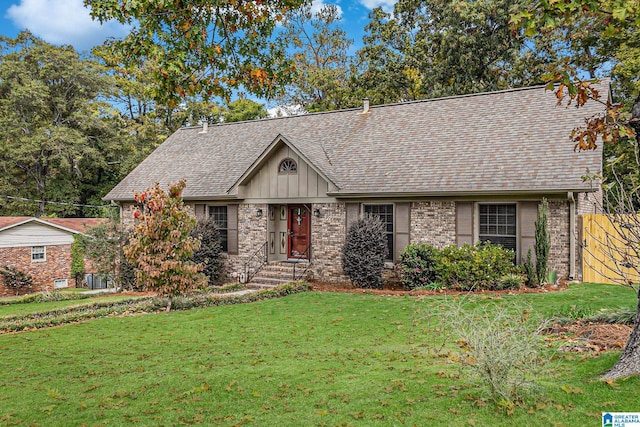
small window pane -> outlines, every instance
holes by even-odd
[[[31,257],[32,261],[44,261],[46,258],[46,251],[44,246],[33,246],[31,250]]]
[[[228,252],[228,223],[227,206],[209,206],[209,216],[215,223],[219,231],[221,239],[221,243],[223,252]]]
[[[378,216],[385,225],[387,236],[387,241],[388,251],[387,260],[393,261],[394,247],[394,236],[393,232],[394,228],[393,219],[393,204],[385,204],[383,205],[364,205],[364,213],[366,214]]]
[[[493,244],[500,245],[507,249],[516,250],[516,204],[481,204],[479,208],[479,239],[483,242],[490,242]]]

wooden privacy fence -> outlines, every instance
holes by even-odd
[[[637,252],[640,247],[640,238],[631,238],[636,244],[629,246],[624,235],[640,236],[638,229],[640,225],[640,218],[631,218],[627,221],[620,217],[616,217],[605,214],[587,214],[581,216],[580,239],[582,246],[582,270],[584,282],[601,283],[640,283],[640,276],[636,268],[640,271],[640,260]]]

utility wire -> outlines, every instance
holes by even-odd
[[[118,205],[93,205],[85,204],[71,203],[51,201],[46,201],[34,199],[4,195],[0,195],[0,197],[13,200],[25,201],[28,202],[41,203],[59,205],[67,206],[80,207],[105,208],[107,207],[112,208],[118,208]]]

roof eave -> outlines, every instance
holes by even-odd
[[[462,197],[479,196],[483,197],[512,196],[516,196],[521,195],[526,196],[541,195],[562,195],[566,197],[567,193],[575,193],[596,192],[598,188],[582,188],[564,189],[553,188],[555,189],[515,190],[474,190],[452,191],[425,191],[403,192],[350,192],[346,191],[330,192],[326,195],[339,199],[356,198],[408,198],[431,197]]]
[[[236,195],[223,194],[225,195],[204,195],[184,196],[181,198],[185,201],[192,202],[199,202],[197,201],[207,202],[216,200],[221,201],[226,201],[243,200]],[[127,198],[121,198],[107,199],[113,201],[116,203],[123,203],[136,202],[132,196]]]

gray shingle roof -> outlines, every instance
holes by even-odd
[[[575,152],[569,136],[572,129],[584,123],[584,119],[602,111],[602,106],[592,101],[582,108],[556,106],[555,95],[541,86],[536,87],[371,107],[367,115],[357,109],[210,126],[206,134],[201,133],[201,128],[183,128],[176,132],[105,196],[105,200],[132,200],[133,190],[142,191],[156,181],[163,185],[184,178],[188,181],[183,197],[190,199],[208,199],[229,196],[228,190],[279,135],[285,138],[345,194],[424,194],[435,195],[516,192],[549,192],[590,190],[590,184],[581,181],[588,167],[592,173],[601,170],[601,151]],[[609,85],[607,80],[600,84],[601,96],[607,98]]]

